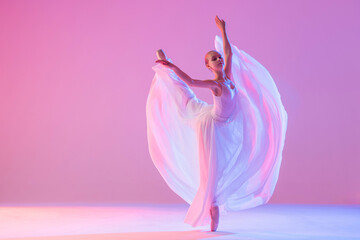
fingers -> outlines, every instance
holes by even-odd
[[[220,24],[225,24],[225,22],[222,18],[221,20],[216,14],[215,20],[217,25]]]

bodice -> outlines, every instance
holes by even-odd
[[[219,119],[220,120],[227,120],[231,114],[232,114],[235,107],[235,99],[234,99],[238,91],[235,85],[233,90],[232,88],[231,90],[231,80],[227,80],[224,82],[220,82],[220,83],[222,87],[222,91],[221,96],[217,96],[213,95],[213,100],[214,104],[213,111],[213,115],[214,117]]]

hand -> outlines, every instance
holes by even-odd
[[[170,68],[173,68],[174,66],[174,64],[166,60],[159,60],[161,59],[157,60],[154,62],[159,63],[160,63]]]
[[[216,16],[215,20],[216,24],[220,30],[223,30],[221,31],[225,30],[225,21],[224,20],[220,20],[218,16]]]

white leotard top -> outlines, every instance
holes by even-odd
[[[214,107],[213,110],[213,116],[219,120],[221,120],[226,121],[233,112],[234,111],[235,103],[234,98],[237,93],[237,89],[235,85],[233,90],[232,88],[231,90],[231,80],[228,79],[224,82],[219,82],[222,86],[222,91],[221,96],[216,96],[213,94]]]

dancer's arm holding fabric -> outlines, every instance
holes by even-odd
[[[178,67],[174,64],[166,60],[156,60],[157,63],[161,63],[166,66],[173,70],[177,75],[177,76],[190,86],[198,87],[209,88],[213,89],[219,86],[217,84],[215,81],[211,80],[197,80],[193,79],[184,72]]]

